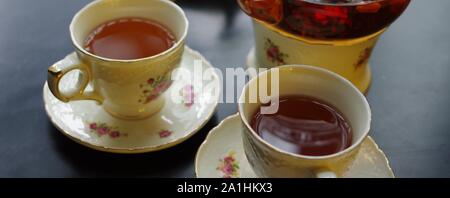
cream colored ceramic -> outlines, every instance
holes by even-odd
[[[262,72],[255,78],[251,79],[244,88],[241,96],[239,100],[239,110],[244,127],[243,133],[244,147],[247,157],[255,172],[260,177],[339,177],[344,170],[351,164],[359,150],[361,144],[367,135],[370,129],[371,119],[371,111],[368,103],[365,97],[352,83],[340,76],[328,70],[312,66],[298,65],[285,65]],[[352,145],[348,148],[335,154],[323,156],[307,156],[294,154],[275,147],[271,145],[261,138],[250,126],[250,121],[256,111],[260,108],[262,103],[268,103],[272,98],[271,104],[278,104],[272,99],[285,95],[305,95],[325,101],[338,109],[346,117],[352,128]],[[257,90],[270,90],[271,87],[272,96],[265,96],[264,92],[258,92],[259,97],[257,101],[251,101],[251,95]],[[267,76],[278,76],[278,79],[267,78]],[[262,83],[261,79],[268,79],[268,83]],[[274,84],[278,84],[277,86],[273,87]]]
[[[252,48],[251,49],[247,55],[246,60],[246,65],[247,69],[253,69],[257,70],[260,68],[257,65],[255,55],[255,49],[254,47]],[[256,75],[254,75],[251,71],[249,74],[251,78],[256,77]]]
[[[237,177],[244,178],[257,178],[246,158],[244,151],[241,132],[242,127],[239,115],[234,115],[229,117],[211,131],[206,139],[197,152],[195,168],[197,177],[202,178]],[[378,147],[371,137],[367,137],[361,145],[361,148],[352,164],[345,170],[340,175],[345,178],[392,178],[394,175],[390,167],[387,159],[383,152]]]
[[[161,111],[146,119],[140,120],[124,120],[113,117],[94,101],[84,100],[65,103],[55,98],[48,88],[46,83],[43,92],[45,104],[45,108],[53,124],[65,135],[81,144],[97,150],[116,153],[138,153],[149,152],[159,150],[173,146],[182,142],[190,137],[202,127],[212,116],[218,103],[219,97],[212,94],[213,89],[221,90],[219,78],[211,66],[199,53],[187,48],[185,48],[180,68],[185,72],[175,72],[175,79],[184,78],[174,81],[173,84],[163,96],[166,97],[165,104]],[[186,70],[192,78],[194,67],[194,61],[201,61],[202,70],[212,72],[209,79],[192,82],[187,78]],[[75,72],[67,75],[63,79],[60,84],[61,89],[65,89],[72,86],[77,79],[79,73]]]
[[[179,65],[184,48],[184,44],[188,29],[188,21],[182,9],[172,2],[167,0],[113,0],[97,0],[87,5],[75,15],[70,26],[71,37],[76,51],[49,68],[48,80],[50,89],[57,98],[64,102],[79,100],[94,100],[103,105],[106,111],[117,117],[125,119],[140,119],[150,116],[162,108],[164,103],[162,95],[171,84],[171,72]],[[164,25],[173,32],[177,42],[173,47],[162,53],[154,56],[135,60],[119,60],[103,58],[90,53],[82,47],[90,32],[100,25],[112,20],[125,17],[133,17],[144,18],[156,21]],[[60,79],[71,70],[81,70],[80,80],[73,82],[74,89],[67,92],[60,91],[58,87]],[[85,91],[87,84],[93,84],[93,90]]]
[[[271,68],[275,66],[290,64],[301,64],[317,66],[328,69],[350,80],[361,92],[366,92],[371,82],[371,72],[368,63],[371,53],[379,37],[384,30],[366,37],[357,39],[331,42],[320,41],[318,40],[302,39],[285,33],[258,21],[254,20],[255,44],[255,65],[259,67],[264,67]]]

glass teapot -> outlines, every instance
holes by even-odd
[[[369,61],[372,52],[375,47],[379,37],[387,28],[394,21],[402,14],[409,4],[411,0],[237,0],[243,11],[253,18],[255,45],[254,49],[250,52],[247,58],[247,66],[257,68],[268,68],[290,64],[298,64],[311,65],[324,68],[339,74],[349,80],[362,92],[366,92],[370,86],[372,77]]]
[[[270,24],[283,31],[297,36],[306,37],[317,39],[349,39],[358,38],[373,34],[385,28],[398,18],[406,8],[411,0],[237,0],[243,11],[253,18],[264,22]]]

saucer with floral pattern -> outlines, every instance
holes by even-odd
[[[47,82],[44,86],[43,93],[46,111],[51,121],[58,130],[71,139],[83,145],[96,150],[114,153],[142,153],[160,150],[174,146],[186,140],[203,127],[213,115],[220,97],[211,93],[221,89],[219,76],[208,61],[198,52],[186,47],[180,66],[183,72],[174,72],[176,79],[170,88],[164,94],[165,104],[161,111],[146,119],[140,120],[123,120],[113,117],[93,101],[75,101],[67,103],[63,103],[53,96],[48,87]],[[211,72],[208,79],[192,80],[183,78],[187,71],[194,75],[194,65],[200,65],[203,72]],[[77,81],[79,73],[75,72],[66,75],[60,82],[60,88],[69,87]],[[174,97],[173,93],[179,97]]]
[[[241,133],[242,127],[240,118],[237,114],[227,118],[211,131],[199,149],[196,156],[195,166],[196,176],[200,178],[255,178],[257,177],[253,171],[244,153]],[[346,171],[340,174],[345,178],[393,178],[394,175],[385,154],[379,148],[372,138],[368,137],[362,144],[354,162]]]

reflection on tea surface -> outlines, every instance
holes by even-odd
[[[346,149],[352,144],[352,134],[350,125],[339,111],[334,107],[320,100],[306,96],[295,95],[291,96],[285,96],[280,98],[278,113],[272,114],[262,114],[259,110],[253,117],[251,123],[252,128],[266,141],[276,147],[291,153],[313,156],[318,156],[334,154]]]

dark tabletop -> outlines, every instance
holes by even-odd
[[[45,113],[42,97],[42,87],[46,79],[46,68],[73,50],[69,36],[68,27],[73,15],[90,0],[69,1],[53,0],[0,0],[0,177],[194,177],[194,160],[197,149],[211,128],[221,120],[237,111],[236,104],[220,104],[217,112],[208,124],[195,136],[178,146],[159,152],[135,155],[123,155],[98,152],[81,146],[65,137],[53,127]],[[373,112],[373,128],[371,134],[386,154],[397,177],[450,177],[450,28],[448,20],[449,0],[437,0],[429,1],[415,0],[401,17],[382,37],[371,59],[374,78],[371,90],[368,96]],[[187,44],[192,48],[199,51],[217,67],[223,69],[227,67],[244,67],[246,55],[253,44],[253,36],[250,19],[239,10],[234,0],[178,0],[179,4],[184,8],[191,23]]]

